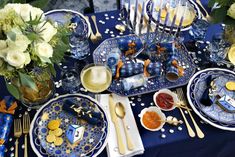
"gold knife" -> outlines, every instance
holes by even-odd
[[[125,147],[123,143],[122,136],[120,131],[120,127],[118,122],[118,118],[115,112],[115,105],[116,105],[113,98],[111,94],[109,96],[109,107],[110,111],[111,119],[114,124],[116,131],[118,145],[119,151],[120,154],[124,155],[126,152]]]

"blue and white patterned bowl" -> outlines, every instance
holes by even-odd
[[[97,156],[105,147],[107,143],[107,138],[109,130],[109,125],[107,117],[105,111],[98,104],[95,100],[87,96],[79,94],[67,94],[53,99],[40,108],[36,114],[31,124],[30,131],[30,142],[33,149],[37,156],[43,157],[54,156],[63,157],[67,156],[70,157],[83,156],[90,157]],[[60,128],[65,131],[65,130],[69,124],[75,124],[80,125],[85,127],[85,132],[82,140],[76,147],[72,148],[67,144],[66,140],[65,133],[63,133],[62,138],[65,140],[61,146],[55,146],[54,144],[50,144],[46,142],[46,137],[48,132],[47,125],[49,121],[57,118],[61,119],[61,123]],[[103,116],[102,122],[97,125],[92,125],[78,120],[78,118],[66,113],[65,111],[62,111],[62,106],[65,99],[69,99],[77,103],[87,107],[92,107],[97,112],[101,112]]]
[[[47,18],[53,22],[57,22],[57,24],[62,25],[68,24],[70,23],[70,19],[74,16],[77,16],[81,18],[82,22],[84,25],[83,27],[85,32],[87,33],[87,37],[89,37],[91,32],[91,28],[89,20],[88,20],[80,13],[72,10],[64,9],[55,9],[57,10],[52,10],[45,13],[46,18]]]
[[[215,104],[210,105],[212,106],[205,106],[201,104],[199,100],[202,96],[206,88],[206,80],[209,75],[212,75],[214,79],[214,77],[220,77],[220,76],[224,77],[223,81],[220,83],[222,83],[227,80],[235,80],[235,72],[225,69],[214,68],[210,68],[198,72],[191,78],[187,87],[187,96],[189,103],[196,114],[206,122],[210,124],[215,127],[225,130],[235,131],[235,113],[229,113],[225,111],[217,105]],[[233,98],[235,98],[235,92],[229,92],[228,94]],[[220,86],[222,87],[217,89],[222,91],[223,92],[227,90],[222,89],[226,87],[222,86],[224,87]]]

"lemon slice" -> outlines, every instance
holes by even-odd
[[[177,8],[173,10],[175,11],[171,14],[170,15],[170,19],[172,22],[175,14],[176,12],[177,14],[176,20],[175,23],[177,25],[181,24],[180,23],[181,17],[184,15],[184,20],[183,21],[182,26],[187,26],[191,24],[192,24],[193,21],[196,15],[194,10],[191,10],[191,9],[187,7],[186,10],[185,9],[186,6],[180,6]],[[184,10],[185,10],[185,14],[184,14]]]
[[[231,63],[235,65],[235,44],[233,44],[229,50],[228,53],[228,58]]]

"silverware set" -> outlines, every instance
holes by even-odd
[[[101,41],[102,37],[101,33],[100,33],[97,25],[96,16],[94,15],[92,15],[91,18],[94,24],[96,31],[96,33],[94,33],[91,27],[91,32],[90,39],[92,42],[93,43],[97,43],[100,39]],[[84,17],[89,21],[89,17],[87,16]]]
[[[23,128],[22,126],[21,119],[15,119],[14,122],[14,137],[16,138],[15,145],[15,157],[18,157],[18,143],[19,143],[18,141],[20,137],[21,137],[23,133],[24,135],[24,146],[25,144],[24,151],[24,157],[28,157],[28,149],[27,138],[30,128],[30,119],[29,114],[24,114],[23,117]]]
[[[180,111],[185,122],[189,136],[191,137],[195,137],[197,133],[197,136],[200,138],[204,138],[204,134],[199,127],[194,118],[195,117],[193,117],[191,112],[187,106],[187,101],[184,95],[182,88],[178,88],[177,90],[176,88],[176,93],[178,96],[180,100],[180,105],[188,108],[186,108],[186,109],[189,114],[190,117],[192,121],[196,131],[196,134],[195,133],[194,131],[188,122],[188,121],[182,109],[183,108],[179,108]]]
[[[126,154],[126,147],[123,142],[122,133],[121,135],[121,130],[118,119],[120,118],[122,120],[124,131],[125,133],[127,146],[128,150],[133,150],[135,146],[134,145],[130,136],[129,131],[128,133],[126,122],[124,118],[126,114],[124,105],[121,103],[120,102],[116,103],[115,103],[112,95],[110,93],[109,98],[109,107],[111,118],[112,121],[115,127],[117,137],[117,141],[119,152],[119,153],[123,155]]]

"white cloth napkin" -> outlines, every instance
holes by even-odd
[[[132,141],[134,145],[135,146],[133,151],[129,151],[127,147],[126,139],[124,130],[123,125],[121,119],[118,119],[118,122],[120,127],[120,131],[122,135],[123,141],[123,142],[126,146],[126,153],[125,155],[121,155],[118,151],[117,139],[116,132],[113,122],[111,120],[109,108],[109,94],[104,94],[100,95],[100,105],[103,106],[106,111],[108,119],[110,120],[110,130],[108,139],[108,143],[106,147],[108,157],[130,157],[135,155],[142,154],[144,153],[144,149],[142,141],[136,124],[135,120],[130,104],[128,97],[122,97],[113,94],[114,101],[117,102],[122,102],[124,105],[126,110],[126,114],[125,118],[127,126],[129,126],[129,131]]]

